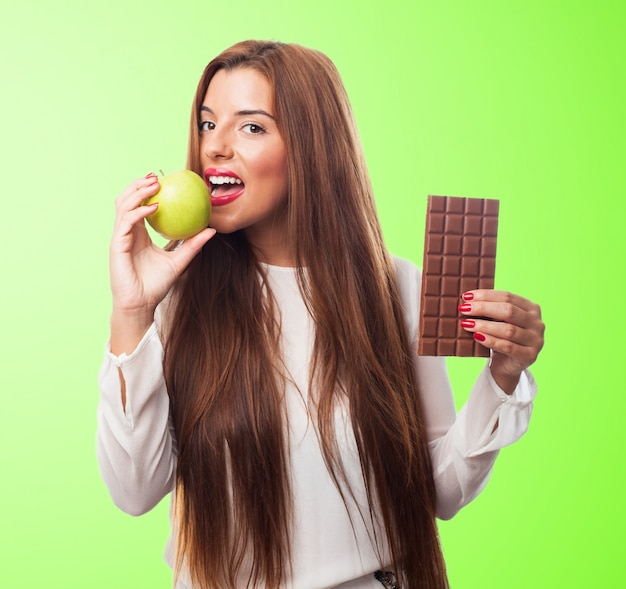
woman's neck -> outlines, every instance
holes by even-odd
[[[256,234],[255,232],[246,230],[245,233],[248,241],[258,260],[268,265],[284,267],[296,267],[296,262],[295,249],[291,243],[287,236],[287,232],[278,230],[263,233],[262,235]]]

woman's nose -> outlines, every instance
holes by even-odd
[[[202,140],[202,150],[207,157],[213,159],[230,159],[233,155],[233,149],[232,142],[226,131],[221,131],[217,129],[213,129],[205,134]]]

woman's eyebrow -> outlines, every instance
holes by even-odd
[[[234,113],[238,116],[261,115],[274,119],[274,116],[264,110],[260,109],[244,109],[246,110],[241,110]],[[210,108],[206,106],[201,106],[200,110],[208,112],[214,114]]]

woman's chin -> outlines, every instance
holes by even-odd
[[[212,216],[210,222],[210,226],[216,230],[218,234],[230,234],[242,229],[239,225],[232,220],[216,218],[216,216]]]

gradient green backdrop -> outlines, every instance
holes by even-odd
[[[540,0],[506,2],[322,0],[303,3],[274,0],[195,1],[11,2],[2,1],[0,16],[0,182],[1,200],[0,411],[1,483],[0,587],[11,589],[153,589],[169,587],[171,575],[161,558],[168,530],[167,501],[142,518],[128,517],[112,505],[97,469],[94,450],[97,374],[107,336],[109,308],[107,253],[115,196],[134,178],[159,169],[170,171],[184,166],[189,105],[201,70],[213,55],[236,41],[253,37],[296,42],[326,51],[340,69],[353,102],[376,191],[381,219],[390,251],[421,264],[425,206],[427,193],[499,198],[502,202],[496,285],[541,302],[547,327],[546,347],[534,369],[540,388],[528,436],[501,454],[489,486],[475,502],[440,527],[453,589],[615,587],[624,586],[624,390],[623,298],[617,290],[624,267],[624,27],[626,23],[621,2]],[[455,359],[449,363],[459,405],[465,398],[482,360]]]

